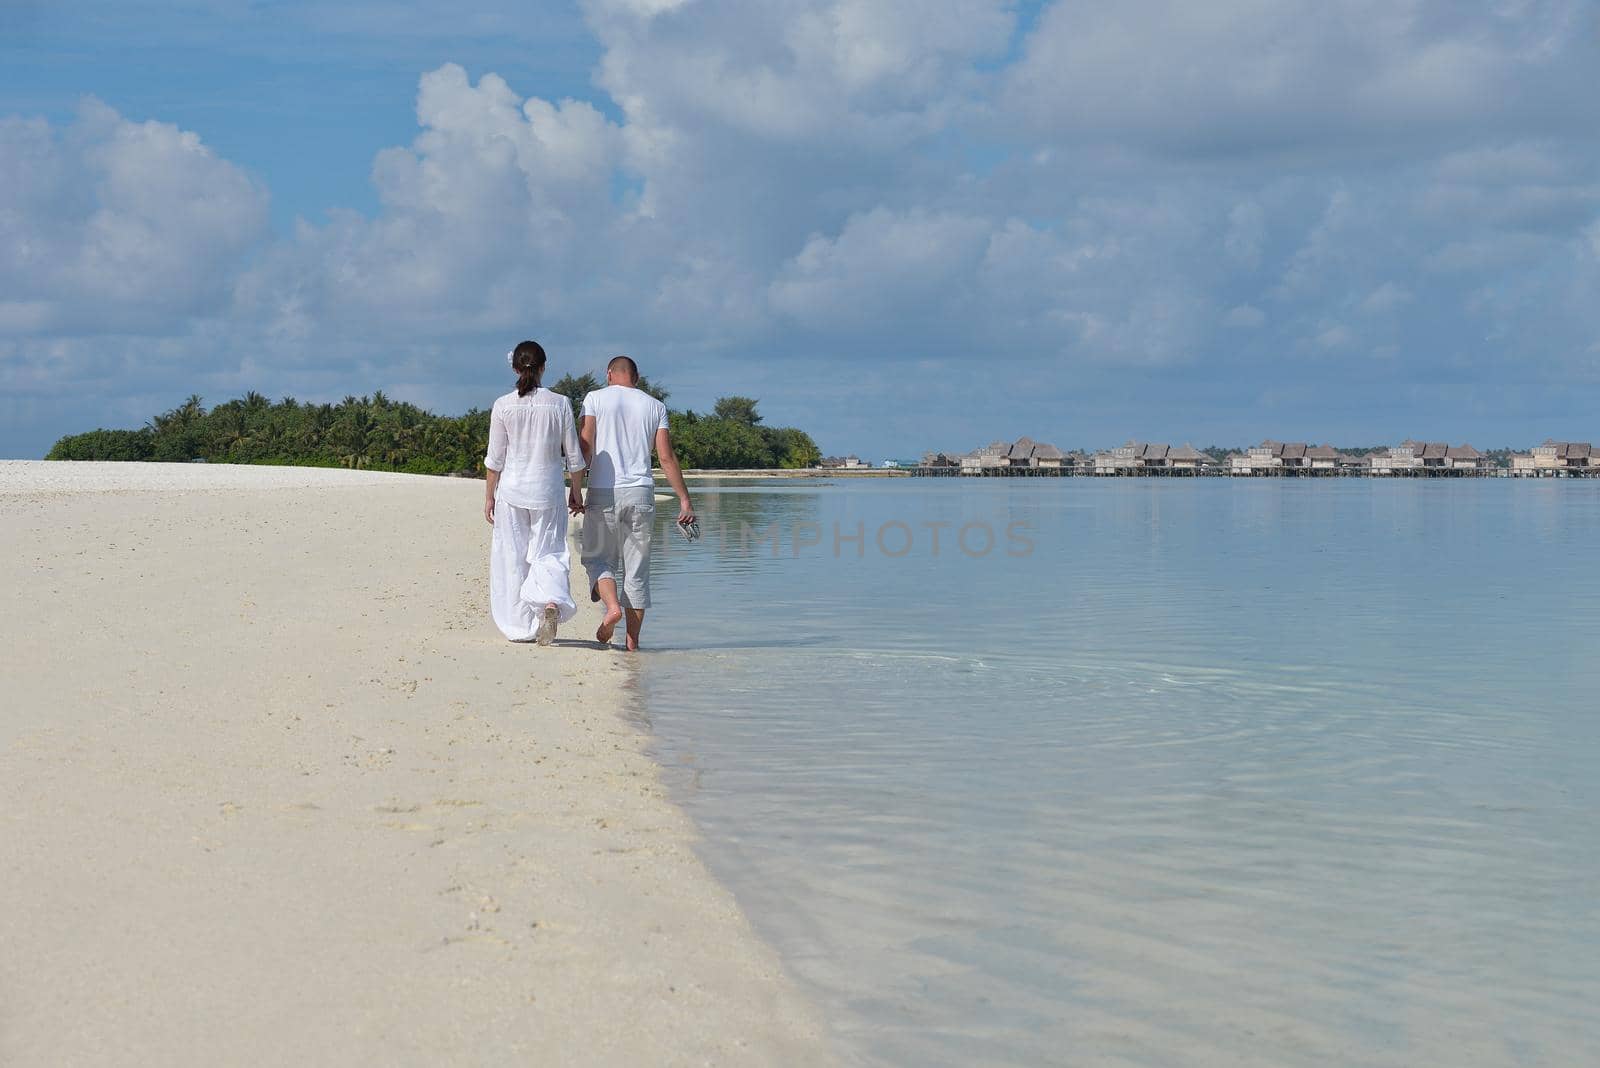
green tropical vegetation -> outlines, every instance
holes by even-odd
[[[809,435],[796,428],[766,428],[757,409],[758,399],[742,396],[731,396],[718,399],[709,415],[669,409],[669,424],[674,448],[683,467],[690,469],[803,469],[816,466],[823,455]],[[576,419],[581,419],[581,398],[604,385],[592,373],[579,376],[566,375],[551,387],[553,391],[570,398]],[[641,375],[637,387],[665,403],[671,394]]]
[[[99,429],[60,438],[45,458],[51,460],[205,462],[330,467],[430,474],[482,475],[482,460],[487,447],[490,412],[476,408],[460,416],[438,416],[409,403],[393,401],[380,391],[366,397],[347,396],[337,404],[305,404],[287,396],[275,403],[255,391],[207,410],[198,395],[136,430]],[[800,429],[762,427],[755,399],[731,396],[717,401],[712,415],[700,415],[692,411],[669,411],[675,447],[684,468],[813,467],[822,456],[812,439]],[[584,394],[602,386],[592,375],[566,376],[551,388],[571,399],[576,414]],[[668,392],[641,378],[639,386],[665,402]]]

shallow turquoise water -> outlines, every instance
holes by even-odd
[[[1600,483],[1512,481],[910,480],[704,488],[696,494],[707,538],[692,548],[661,534],[641,700],[679,799],[706,831],[705,856],[828,1012],[848,1057],[869,1064],[1592,1064],[1600,1044],[1600,700]]]

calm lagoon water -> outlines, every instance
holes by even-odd
[[[704,855],[829,1014],[847,1058],[864,1064],[1575,1065],[1600,1061],[1600,481],[893,480],[700,487],[696,495],[707,538],[691,547],[662,532],[641,699],[674,790],[705,832]],[[779,538],[740,541],[741,523]]]

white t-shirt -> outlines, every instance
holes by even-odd
[[[589,484],[592,488],[602,490],[653,485],[651,458],[656,431],[669,428],[666,405],[638,388],[612,385],[586,395],[582,407],[582,416],[596,418],[594,453],[591,458]]]
[[[513,391],[497,398],[491,411],[490,439],[484,467],[501,472],[495,498],[518,508],[560,508],[564,499],[564,472],[584,468],[569,399],[541,386],[523,397]]]

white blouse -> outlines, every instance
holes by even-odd
[[[501,474],[495,498],[518,508],[559,508],[565,505],[564,472],[582,470],[584,465],[569,399],[541,386],[523,397],[512,391],[495,400],[491,413],[490,438],[484,466]]]

